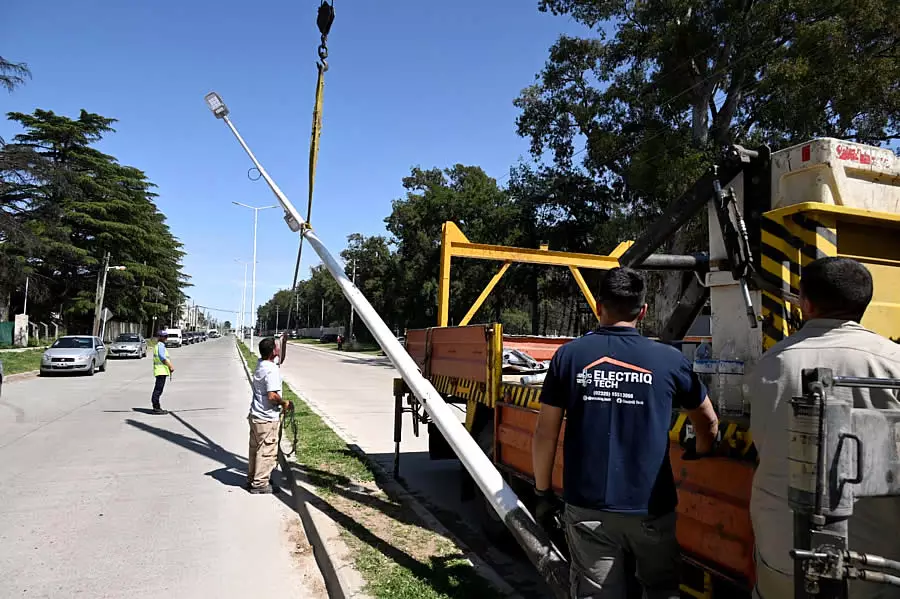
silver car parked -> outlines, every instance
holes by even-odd
[[[120,357],[125,358],[144,358],[147,354],[147,343],[145,338],[138,334],[134,333],[124,333],[117,336],[110,346],[109,351],[110,357],[116,358]]]
[[[40,374],[44,375],[56,372],[81,372],[92,376],[98,370],[102,372],[106,370],[107,350],[101,339],[93,336],[79,335],[61,337],[55,341],[53,345],[44,352],[40,367]]]

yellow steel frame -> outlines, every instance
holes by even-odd
[[[442,228],[442,240],[440,264],[438,304],[439,321],[437,326],[449,326],[449,301],[451,262],[453,257],[500,261],[504,263],[472,305],[458,326],[466,326],[513,263],[522,263],[568,267],[594,314],[599,317],[595,299],[579,269],[584,268],[606,270],[619,266],[618,258],[633,242],[623,242],[609,256],[553,251],[544,246],[534,249],[472,243],[453,222],[447,221]]]

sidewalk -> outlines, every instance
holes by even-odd
[[[198,597],[242,598],[252,596],[324,599],[324,586],[288,496],[250,496],[241,486],[245,480],[249,388],[231,338],[171,350],[177,371],[166,387],[162,404],[173,412],[166,417],[147,414],[153,379],[148,360],[117,361],[95,377],[35,379],[21,382],[4,390],[3,403],[17,414],[15,423],[0,428],[0,541],[0,596],[192,599]]]

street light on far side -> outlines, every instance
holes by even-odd
[[[205,95],[205,100],[210,110],[212,111],[216,118],[221,119],[225,118],[229,113],[228,109],[221,98],[218,93],[213,91]]]

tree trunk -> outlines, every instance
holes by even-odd
[[[0,290],[0,322],[6,322],[10,320],[10,293],[5,290]]]

